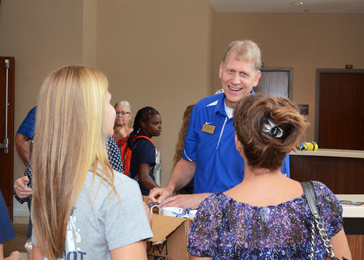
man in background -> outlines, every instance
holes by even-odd
[[[26,167],[27,167],[29,163],[31,148],[31,143],[33,139],[34,135],[35,122],[36,112],[36,107],[33,107],[29,112],[28,114],[20,126],[15,136],[15,143],[17,152]]]
[[[31,207],[31,201],[32,189],[28,186],[31,185],[31,178],[27,175],[32,173],[29,170],[29,165],[31,153],[32,143],[34,136],[36,113],[36,107],[33,107],[28,113],[26,117],[23,121],[18,130],[15,136],[15,144],[17,152],[22,161],[27,168],[24,176],[16,180],[13,193],[18,202],[22,204],[27,201],[29,212]],[[29,216],[29,222],[27,236],[27,240],[25,245],[28,255],[28,259],[31,259],[31,244],[30,240],[32,233],[32,222]],[[21,189],[21,197],[18,196],[15,191]]]

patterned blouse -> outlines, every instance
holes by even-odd
[[[202,202],[190,230],[188,251],[193,255],[201,257],[210,257],[217,259],[307,259],[311,251],[310,242],[310,231],[311,223],[310,210],[305,195],[295,199],[274,206],[258,207],[236,201],[223,193],[215,193]],[[335,235],[343,228],[342,207],[338,200],[330,190],[322,182],[312,181],[317,198],[317,206],[329,238]],[[323,242],[316,229],[315,244],[315,259],[325,259],[326,251]]]

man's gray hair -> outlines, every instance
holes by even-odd
[[[225,64],[229,56],[232,52],[236,51],[236,58],[239,59],[248,59],[252,60],[254,69],[257,73],[261,68],[262,63],[261,60],[261,53],[259,48],[257,44],[254,42],[250,40],[245,40],[243,41],[234,41],[231,43],[229,45],[226,49],[222,60],[223,64]]]

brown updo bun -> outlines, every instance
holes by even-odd
[[[282,166],[286,154],[296,147],[308,124],[307,120],[303,116],[299,114],[298,108],[290,101],[284,98],[271,95],[258,93],[249,95],[240,100],[236,107],[233,120],[235,131],[239,141],[244,145],[244,152],[248,165],[253,167],[264,168],[271,170],[276,170]]]

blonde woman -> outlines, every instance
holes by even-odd
[[[116,111],[110,103],[111,98],[106,77],[95,69],[81,66],[71,66],[62,68],[50,74],[45,80],[41,88],[38,100],[33,156],[34,189],[32,215],[34,225],[32,241],[33,245],[33,259],[113,259],[147,259],[144,239],[153,237],[137,183],[126,176],[113,171],[108,160],[105,145],[106,139],[112,135]],[[81,128],[83,133],[79,134]]]

